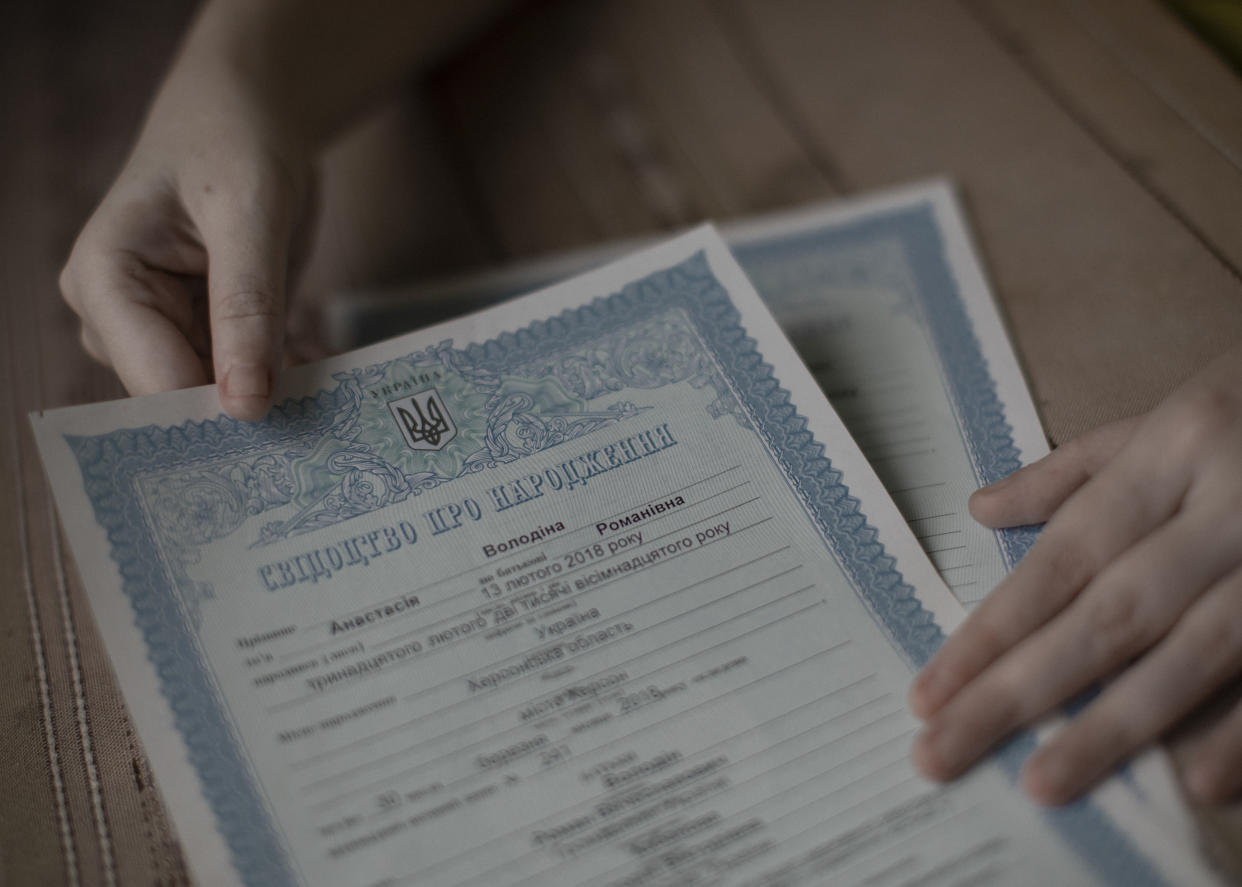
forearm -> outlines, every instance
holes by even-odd
[[[414,0],[212,0],[203,7],[187,36],[184,47],[154,105],[172,104],[210,109],[213,93],[227,97],[232,105],[239,97],[269,124],[312,147],[321,146],[378,96],[392,89],[412,73],[433,63],[442,53],[509,4],[511,0],[455,0],[443,3]]]

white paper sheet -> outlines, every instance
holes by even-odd
[[[915,723],[902,702],[910,677],[962,615],[877,479],[720,240],[706,228],[602,270],[494,310],[287,374],[270,419],[252,426],[220,416],[212,388],[51,412],[34,422],[62,515],[117,673],[196,874],[206,884],[386,884],[870,883],[1208,883],[1187,856],[1150,852],[1140,826],[1123,824],[1109,795],[1054,812],[1040,812],[1014,790],[1011,776],[1032,739],[1021,736],[991,763],[946,789],[923,783],[906,760]]]

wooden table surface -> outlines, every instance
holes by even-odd
[[[956,180],[1050,439],[1057,444],[1100,423],[1150,408],[1186,375],[1242,338],[1242,81],[1156,0],[618,0],[534,3],[459,51],[396,109],[381,114],[328,156],[324,198],[329,211],[308,280],[320,286],[359,285],[477,267],[711,219],[724,219],[941,175]],[[192,3],[60,2],[12,10],[0,57],[3,107],[0,303],[0,417],[0,497],[0,645],[6,679],[0,693],[0,884],[180,884],[189,877],[113,680],[51,502],[25,416],[31,410],[120,396],[115,378],[91,365],[78,346],[76,323],[57,296],[56,275],[78,229],[118,168]],[[1197,810],[1207,844],[1234,872],[1241,871],[1242,807]],[[411,148],[394,151],[394,133]]]

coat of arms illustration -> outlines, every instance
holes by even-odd
[[[452,417],[436,389],[432,388],[412,395],[388,402],[389,408],[401,429],[407,445],[415,450],[439,451],[457,435],[457,428]]]

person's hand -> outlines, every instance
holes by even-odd
[[[64,298],[82,319],[82,342],[89,355],[115,370],[130,394],[144,394],[217,381],[223,409],[240,419],[257,420],[267,412],[275,373],[280,368],[286,291],[294,245],[309,201],[311,168],[307,151],[268,116],[239,80],[175,70],[156,102],[129,161],[79,237],[60,279]]]
[[[1242,674],[1242,348],[1217,359],[1146,416],[1104,426],[1061,447],[1044,459],[973,495],[971,514],[990,527],[1048,522],[1030,553],[945,643],[912,685],[909,701],[915,714],[927,722],[911,752],[917,767],[937,781],[955,778],[1009,734],[1051,712],[1076,693],[1117,674],[1079,715],[1030,757],[1023,774],[1024,788],[1038,801],[1057,804],[1072,800]],[[1242,790],[1242,704],[1217,721],[1194,750],[1186,775],[1190,790],[1201,800],[1223,800]]]

